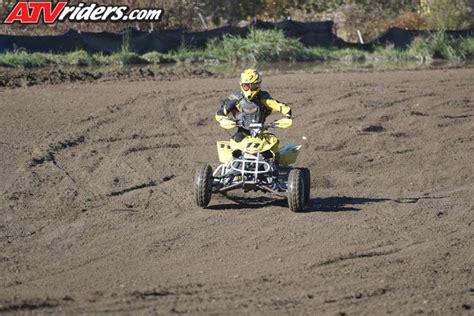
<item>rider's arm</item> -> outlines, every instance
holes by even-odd
[[[279,112],[286,116],[287,118],[291,118],[292,114],[291,108],[289,106],[274,99],[267,93],[269,92],[262,92],[261,101],[264,106],[268,109],[273,112]]]
[[[215,115],[215,119],[219,122],[224,118],[228,117],[229,114],[234,112],[235,107],[238,101],[238,96],[234,94],[233,94],[229,96],[229,97],[222,101],[222,102],[219,109],[218,110]]]

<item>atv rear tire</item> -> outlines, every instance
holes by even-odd
[[[301,172],[303,173],[304,179],[304,188],[305,196],[304,201],[306,205],[309,202],[310,198],[311,183],[311,179],[310,170],[306,168],[300,168]]]
[[[289,172],[288,181],[288,203],[289,207],[292,212],[301,212],[304,210],[305,200],[306,195],[305,192],[305,180],[304,173],[299,169],[293,169]]]
[[[203,164],[197,169],[195,177],[194,188],[195,199],[197,206],[202,207],[206,207],[209,203],[211,199],[212,191],[212,168],[207,164]]]

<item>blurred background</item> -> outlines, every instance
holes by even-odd
[[[117,32],[129,27],[144,31],[162,29],[182,29],[188,31],[198,31],[225,26],[244,26],[256,19],[275,22],[289,19],[300,21],[320,21],[331,20],[335,22],[337,36],[347,41],[357,42],[357,36],[356,30],[360,30],[368,41],[390,27],[397,27],[422,30],[453,30],[468,29],[474,27],[474,0],[391,0],[387,1],[365,0],[255,0],[251,1],[243,0],[164,0],[160,1],[144,0],[122,0],[118,1],[102,0],[101,4],[127,5],[131,8],[161,8],[165,10],[162,21],[155,23],[78,23],[65,22],[52,25],[0,25],[0,34],[50,35],[63,33],[71,28],[81,31],[102,31]],[[0,19],[3,20],[17,1],[1,0]],[[81,2],[97,2],[73,0],[70,4]]]

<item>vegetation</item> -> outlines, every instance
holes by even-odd
[[[470,37],[472,38],[468,38],[459,42],[459,49],[462,54],[466,59],[470,59],[474,58],[474,38]]]
[[[435,59],[442,59],[454,61],[459,61],[470,58],[474,58],[474,38],[470,38],[457,40],[451,39],[443,32],[435,33],[426,38],[417,38],[407,50],[399,50],[389,47],[379,47],[370,52],[365,50],[344,48],[346,49],[312,47],[304,47],[297,39],[284,37],[283,32],[275,30],[259,30],[253,29],[247,37],[227,36],[220,40],[211,40],[204,49],[195,49],[183,46],[176,51],[166,54],[155,52],[148,53],[141,56],[129,51],[125,40],[121,51],[111,55],[95,54],[90,54],[84,51],[80,51],[64,54],[36,53],[29,54],[21,51],[0,54],[0,66],[32,68],[53,65],[81,66],[120,65],[151,63],[157,64],[171,62],[195,62],[221,64],[248,62],[299,61],[338,61],[348,63],[355,63],[367,61],[383,63],[388,62],[416,61],[424,63],[428,63]]]
[[[52,59],[53,55],[40,53],[35,53],[29,54],[22,52],[9,52],[4,54],[0,54],[0,66],[9,67],[19,67],[32,68],[43,67],[48,65],[52,63]]]
[[[431,0],[427,2],[427,18],[430,28],[436,30],[453,30],[474,27],[473,22],[474,17],[472,11],[474,8],[468,6],[470,3],[466,1],[440,0]]]
[[[120,31],[128,27],[138,28],[142,30],[180,28],[193,31],[198,31],[204,28],[200,15],[207,21],[209,28],[227,25],[237,25],[255,18],[276,21],[285,20],[289,18],[296,20],[338,19],[341,23],[339,30],[348,32],[359,29],[363,34],[369,38],[378,34],[389,25],[395,24],[410,27],[422,27],[433,30],[442,30],[474,27],[474,4],[472,0],[333,0],[234,0],[230,1],[214,0],[121,0],[120,4],[127,5],[131,8],[160,7],[164,8],[165,12],[163,20],[158,23],[135,23],[131,22],[109,23],[84,23],[76,24],[69,22],[58,23],[52,27],[48,25],[0,25],[0,34],[43,34],[62,33],[71,28],[76,28],[82,31]],[[18,1],[13,0],[0,0],[0,20],[4,19],[10,10]],[[75,4],[81,2],[96,2],[92,0],[72,0],[68,3]],[[112,0],[101,0],[100,4],[117,4]]]
[[[223,40],[214,40],[209,42],[205,50],[207,56],[220,61],[228,61],[232,62],[243,61],[279,61],[283,60],[290,61],[301,61],[313,59],[309,50],[302,45],[298,39],[285,37],[282,31],[268,30],[260,30],[252,29],[247,37],[229,36],[224,37]]]

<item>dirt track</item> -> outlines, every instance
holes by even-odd
[[[282,142],[303,142],[304,148],[298,164],[312,169],[312,199],[306,214],[292,214],[286,207],[286,202],[266,196],[235,193],[231,200],[216,196],[207,210],[194,207],[192,180],[198,161],[216,162],[215,140],[228,138],[230,132],[220,129],[213,118],[218,100],[236,87],[236,79],[203,78],[171,81],[111,82],[38,86],[0,91],[0,250],[0,312],[134,312],[207,314],[229,312],[237,313],[412,314],[418,313],[469,314],[474,307],[474,88],[474,69],[312,74],[297,73],[266,76],[264,83],[277,99],[290,102],[295,112],[294,128],[279,132]]]

